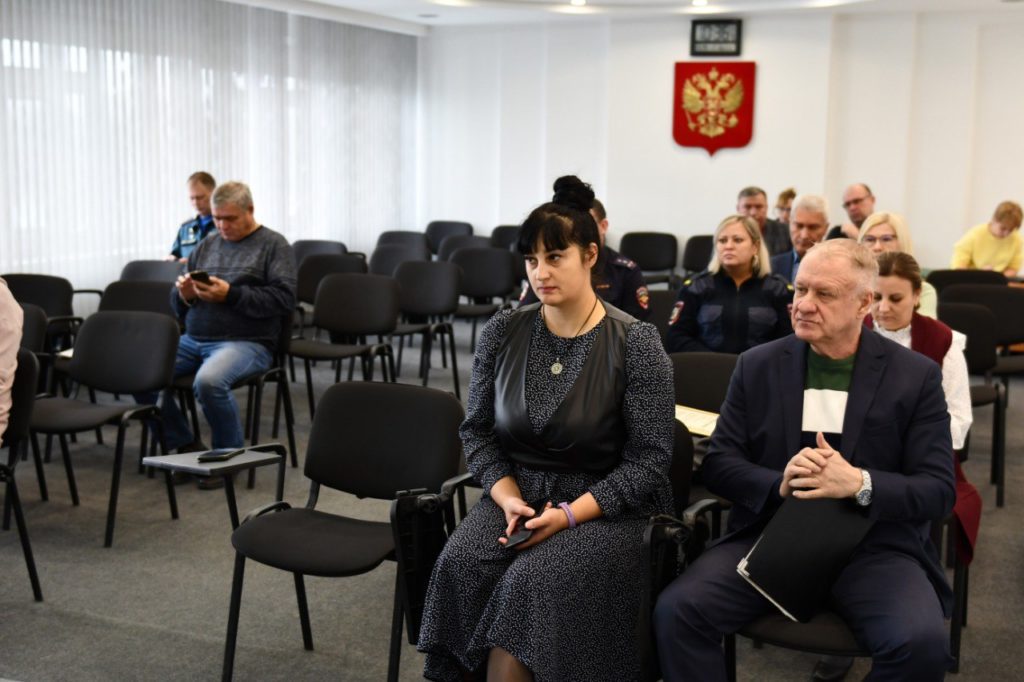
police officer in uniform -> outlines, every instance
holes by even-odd
[[[738,354],[752,347],[792,333],[789,309],[793,296],[793,287],[781,277],[770,273],[769,257],[756,220],[745,216],[734,215],[721,222],[715,233],[715,255],[706,271],[684,281],[670,319],[666,343],[667,352],[710,351]]]
[[[208,173],[200,171],[193,174],[189,177],[187,183],[191,204],[197,213],[196,217],[184,222],[179,228],[169,256],[166,260],[177,260],[184,263],[192,251],[214,228],[210,200],[211,195],[216,185],[214,178]]]
[[[600,271],[594,274],[594,289],[602,299],[639,320],[646,321],[649,315],[649,293],[642,272],[635,262],[612,249],[606,245],[605,239],[609,224],[604,206],[599,200],[595,199],[590,212],[598,226],[602,247],[602,251],[598,265]],[[538,300],[530,285],[526,283],[520,297],[520,305],[530,304]]]

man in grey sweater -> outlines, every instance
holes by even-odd
[[[254,220],[252,195],[247,185],[232,181],[217,187],[212,196],[213,216],[216,227],[189,255],[186,275],[179,277],[171,294],[171,305],[186,327],[178,347],[174,377],[195,374],[193,391],[211,428],[213,448],[236,448],[245,445],[238,406],[230,387],[238,380],[264,371],[271,367],[282,323],[286,325],[295,306],[296,268],[293,251],[285,238]],[[183,451],[204,449],[175,402],[168,394],[161,403],[166,447]]]

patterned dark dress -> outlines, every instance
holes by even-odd
[[[506,550],[497,542],[506,525],[503,512],[486,494],[462,521],[446,545],[433,573],[418,646],[427,656],[424,675],[431,680],[462,680],[460,669],[483,670],[490,649],[499,645],[531,669],[537,682],[558,682],[638,679],[640,663],[634,638],[643,583],[641,551],[643,529],[650,514],[671,512],[672,498],[667,472],[672,452],[674,407],[672,369],[654,325],[632,321],[625,335],[625,384],[621,415],[627,436],[619,463],[606,474],[554,472],[527,467],[511,461],[503,452],[495,432],[495,359],[513,311],[504,311],[492,318],[481,333],[474,364],[466,419],[460,430],[468,466],[487,493],[497,480],[511,474],[517,479],[524,500],[547,499],[570,502],[589,490],[600,506],[604,516],[558,533],[522,552]],[[608,319],[574,340],[560,338],[549,332],[538,314],[532,323],[524,390],[530,425],[539,434],[581,372],[589,352]],[[557,356],[565,369],[555,376],[549,369]]]

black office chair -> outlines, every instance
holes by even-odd
[[[683,253],[681,266],[684,272],[688,275],[701,272],[708,267],[714,250],[714,235],[694,235],[687,240]]]
[[[457,221],[431,221],[426,228],[425,233],[431,253],[436,254],[440,254],[441,247],[445,239],[452,236],[468,236],[473,234],[473,228],[471,224],[467,222]]]
[[[32,304],[20,303],[23,313],[22,335],[20,347],[25,348],[35,353],[42,353],[44,349],[47,324],[46,312],[39,306]]]
[[[311,339],[291,339],[289,355],[304,360],[308,399],[311,417],[315,415],[315,401],[310,362],[318,360],[337,361],[335,381],[340,381],[341,360],[361,358],[364,381],[372,380],[374,358],[381,357],[383,381],[395,381],[393,346],[385,338],[394,332],[399,314],[399,285],[393,278],[370,274],[334,274],[323,278],[317,291],[313,314],[313,325],[329,332],[331,339],[329,343]],[[377,336],[377,343],[366,342],[366,336]],[[352,363],[350,363],[349,378],[352,374]]]
[[[475,351],[477,324],[479,320],[489,318],[502,307],[503,303],[495,303],[494,298],[503,300],[512,294],[516,287],[515,256],[508,250],[491,248],[462,248],[453,253],[450,260],[463,270],[461,294],[469,299],[469,303],[460,304],[455,314],[457,319],[468,319],[472,320],[471,352]]]
[[[19,303],[36,305],[43,309],[47,316],[47,334],[46,351],[53,352],[70,347],[73,343],[74,335],[83,318],[74,315],[72,302],[75,294],[86,293],[103,294],[98,290],[75,290],[67,279],[55,276],[39,274],[6,274],[1,277],[6,281],[9,289],[14,297]]]
[[[332,254],[314,253],[305,256],[298,268],[296,294],[298,304],[300,336],[305,325],[307,311],[303,304],[310,307],[313,305],[318,287],[323,278],[331,274],[340,274],[347,273],[364,274],[368,272],[367,260],[352,254]]]
[[[454,263],[436,261],[432,262],[408,262],[400,264],[395,273],[395,278],[400,288],[399,308],[401,313],[410,320],[426,320],[400,322],[392,333],[392,337],[399,337],[398,368],[400,374],[405,336],[422,335],[420,373],[424,386],[428,385],[433,337],[438,337],[441,342],[441,354],[444,361],[446,350],[446,339],[450,353],[455,396],[460,399],[460,384],[456,360],[454,332],[450,318],[458,307],[461,271]]]
[[[655,232],[631,232],[624,234],[620,242],[619,252],[636,262],[644,274],[647,284],[665,283],[670,289],[675,278],[675,269],[678,257],[678,241],[674,234]]]
[[[229,612],[222,679],[232,680],[245,562],[250,559],[294,574],[304,647],[312,651],[313,645],[303,576],[340,577],[364,574],[387,560],[395,560],[395,542],[389,521],[369,521],[326,513],[315,508],[322,485],[363,498],[394,500],[406,491],[437,491],[459,471],[461,448],[457,429],[463,418],[462,404],[446,392],[411,385],[351,382],[333,385],[324,393],[310,433],[304,472],[311,482],[309,497],[305,508],[292,508],[287,502],[276,502],[251,512],[231,536],[236,555]],[[388,679],[397,681],[403,616],[403,570],[396,573]]]
[[[649,313],[648,321],[657,327],[663,346],[665,345],[668,331],[670,318],[678,296],[676,290],[658,290],[650,290],[648,299]]]
[[[513,250],[517,245],[521,227],[518,225],[499,225],[493,229],[490,239],[492,247]]]
[[[291,244],[297,268],[300,268],[309,256],[316,255],[343,255],[348,253],[346,245],[340,241],[322,240],[297,240]]]
[[[123,281],[142,282],[147,281],[160,282],[172,285],[185,270],[185,264],[175,260],[168,261],[160,260],[135,260],[126,264],[122,270],[119,279]]]
[[[145,280],[131,281],[121,280],[110,283],[106,288],[100,300],[98,311],[133,311],[150,312],[175,317],[175,313],[171,306],[171,298],[172,286],[165,282],[153,280]]]
[[[725,399],[730,381],[738,359],[737,355],[725,353],[703,352],[688,352],[686,353],[673,353],[669,355],[673,365],[676,404],[710,412],[718,413]]]
[[[996,340],[997,321],[991,310],[979,303],[955,303],[941,299],[938,306],[938,318],[952,329],[967,335],[967,341],[964,353],[970,375],[984,378],[984,383],[975,383],[970,386],[972,407],[992,405],[993,409],[990,482],[997,486],[997,506],[1003,506],[1005,497],[1006,407],[1007,400],[1004,386],[998,382],[993,382],[991,373],[997,365]],[[965,454],[969,452],[970,433],[963,449]]]
[[[393,277],[396,269],[402,262],[419,261],[430,261],[430,254],[425,245],[390,243],[392,244],[379,244],[374,250],[369,259],[369,273],[382,276]]]
[[[426,234],[423,232],[400,230],[382,232],[378,237],[376,247],[388,245],[396,245],[409,246],[415,248],[421,248],[428,253],[427,259],[429,259],[430,250],[429,241]]]
[[[157,392],[170,384],[179,336],[178,326],[170,316],[146,312],[97,312],[82,323],[68,371],[71,378],[82,385],[110,393],[131,394]],[[97,429],[106,423],[118,426],[104,546],[109,548],[112,543],[126,432],[132,420],[141,420],[160,433],[159,409],[154,405],[115,404],[103,405],[66,398],[48,397],[36,401],[30,423],[32,434],[58,435],[73,504],[80,504],[66,438],[68,434]],[[172,517],[178,518],[173,487],[169,472],[165,475]]]
[[[39,371],[39,366],[34,354],[28,349],[20,348],[17,357],[18,364],[11,389],[11,405],[7,427],[0,446],[10,449],[7,464],[0,463],[0,482],[5,483],[4,530],[9,529],[9,515],[14,515],[35,601],[42,602],[43,598],[27,528],[16,482],[14,469],[21,450],[29,441],[29,423],[34,403]],[[37,449],[34,458],[42,494],[45,501],[45,479]]]
[[[936,289],[937,294],[941,295],[944,289],[948,286],[960,284],[986,284],[1006,286],[1008,282],[1007,278],[1001,272],[981,270],[961,270],[942,269],[930,271],[925,280]]]
[[[437,252],[438,260],[446,261],[450,260],[455,251],[464,248],[491,248],[491,240],[487,237],[476,235],[452,235],[444,238]]]

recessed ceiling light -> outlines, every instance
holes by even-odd
[[[703,7],[708,5],[708,0],[692,0],[692,5],[696,7]]]
[[[586,0],[570,0],[570,4],[573,6],[577,6],[577,7],[586,5]]]

